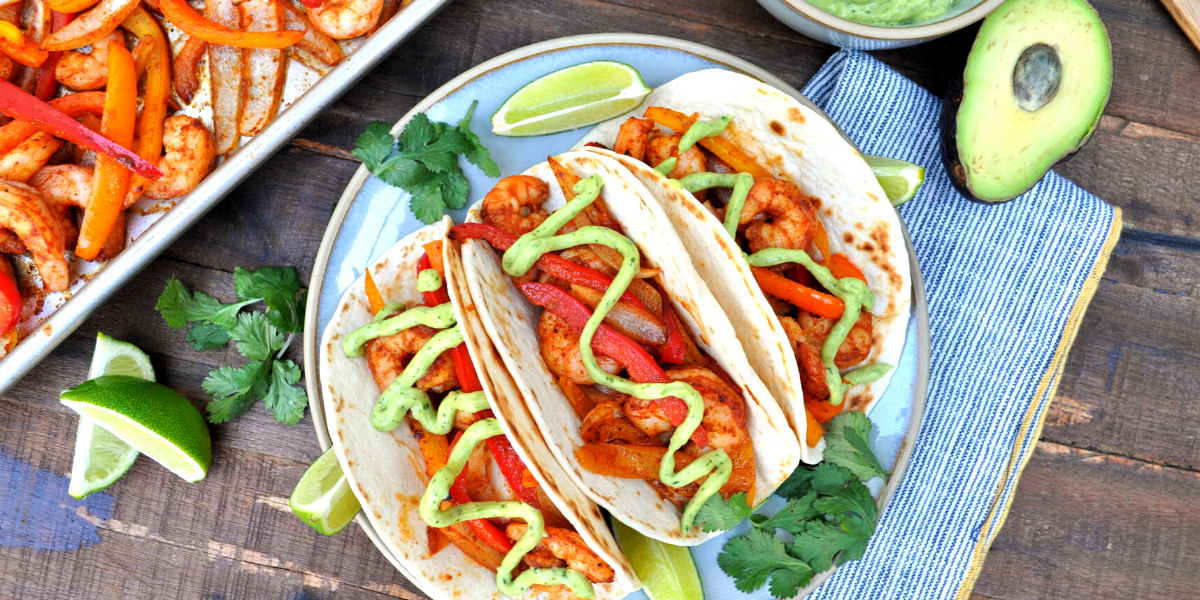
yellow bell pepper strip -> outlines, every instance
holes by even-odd
[[[45,0],[46,6],[52,10],[62,13],[77,13],[88,9],[97,4],[100,0]]]
[[[0,112],[14,118],[31,123],[55,136],[72,142],[115,160],[119,163],[150,179],[162,178],[162,172],[155,166],[120,144],[105,136],[92,131],[73,119],[68,110],[56,108],[58,100],[65,101],[62,106],[72,106],[72,102],[85,103],[94,102],[96,97],[105,98],[105,92],[86,92],[67,96],[56,100],[54,104],[44,102],[6,81],[0,81]],[[86,94],[87,100],[73,100]]]
[[[124,209],[123,203],[128,189],[131,171],[111,156],[102,155],[98,157],[94,172],[91,196],[82,220],[78,242],[75,252],[78,257],[90,261],[96,259]],[[115,142],[124,146],[132,146],[137,112],[137,79],[132,55],[120,44],[112,44],[109,51],[108,64],[108,78],[104,116],[102,122],[102,133]]]
[[[731,166],[735,171],[749,173],[756,179],[773,176],[768,171],[729,140],[721,136],[701,138],[698,143],[705,148],[712,152],[719,158]],[[667,108],[653,106],[646,109],[644,116],[661,125],[684,134],[698,119]]]
[[[37,43],[25,37],[19,28],[14,24],[4,21],[0,21],[0,52],[19,64],[31,67],[40,67],[46,60],[49,54],[40,48]]]
[[[274,31],[246,32],[235,30],[216,23],[204,17],[189,6],[185,0],[160,0],[159,6],[164,15],[171,23],[191,36],[212,44],[244,48],[281,49],[294,45],[304,37],[305,31],[291,30],[287,29]]]
[[[46,37],[42,42],[42,50],[57,51],[76,49],[96,42],[117,29],[121,22],[139,6],[141,0],[101,0],[95,7],[83,13],[68,25]]]
[[[806,408],[805,412],[806,418],[806,442],[809,447],[816,447],[824,433],[824,429],[813,414]]]
[[[139,6],[122,23],[122,27],[137,36],[139,48],[145,47],[146,75],[141,114],[137,126],[136,145],[132,148],[139,156],[151,163],[158,163],[161,159],[163,148],[164,122],[166,118],[172,83],[169,45],[165,34],[157,22],[146,9]],[[123,205],[128,206],[139,199],[149,180],[141,175],[134,175]],[[140,77],[135,74],[135,81]]]

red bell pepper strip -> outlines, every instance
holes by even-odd
[[[322,5],[323,0],[300,0],[304,5],[310,8],[316,8]]]
[[[3,264],[0,264],[0,336],[4,336],[13,330],[19,321],[22,310],[22,302],[11,267],[6,258],[0,257]]]
[[[450,350],[460,388],[463,392],[470,393],[483,390],[465,342]],[[443,288],[430,292],[423,292],[424,300],[427,306],[437,306],[451,301],[443,283]],[[422,255],[417,264],[417,274],[424,270],[433,268],[427,253]]]
[[[673,310],[668,307],[664,306],[664,319],[666,323],[667,335],[667,340],[661,349],[660,355],[663,362],[669,364],[682,364],[686,347],[685,341],[676,316]]]
[[[594,336],[593,345],[595,350],[615,360],[627,369],[632,380],[641,383],[668,383],[672,381],[644,348],[631,339],[602,323]],[[521,285],[520,289],[532,303],[542,307],[564,320],[577,333],[581,333],[592,312],[588,306],[562,289],[546,283],[531,282]],[[688,413],[687,405],[680,398],[666,397],[655,401],[672,425],[677,426],[683,423]],[[707,447],[707,434],[701,426],[693,434],[691,439],[702,448]]]
[[[607,275],[593,268],[573,263],[555,254],[549,253],[542,255],[536,263],[535,267],[553,276],[573,284],[604,292],[611,286],[613,279]],[[450,232],[451,239],[458,241],[469,239],[480,239],[486,241],[499,251],[505,251],[516,241],[516,237],[494,226],[480,223],[465,223],[453,227]],[[629,291],[625,290],[620,299],[646,312],[650,312],[644,304]]]
[[[511,550],[513,545],[504,534],[494,525],[485,519],[475,519],[467,522],[474,534],[490,547],[506,555]],[[450,488],[450,495],[453,502],[457,505],[467,504],[473,502],[466,488],[465,479],[466,469],[462,470]],[[449,446],[451,452],[462,436],[462,431],[459,431]]]
[[[524,474],[527,470],[527,466],[512,446],[510,441],[503,434],[486,439],[488,446],[505,479],[520,500],[536,508],[540,508],[536,487],[525,486]]]
[[[121,164],[148,179],[156,180],[162,177],[162,171],[129,149],[89,129],[73,119],[68,114],[25,92],[11,83],[0,80],[0,112],[14,118],[30,122],[55,136],[72,142],[112,158]]]
[[[56,67],[62,55],[62,51],[52,51],[41,67],[38,76],[34,94],[39,100],[50,101],[58,95],[59,86],[55,73]],[[51,32],[57,31],[74,20],[75,14],[51,11]]]

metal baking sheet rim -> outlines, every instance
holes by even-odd
[[[282,113],[264,130],[230,155],[216,170],[115,259],[109,263],[38,328],[0,360],[0,393],[5,392],[63,341],[118,290],[159,255],[239,184],[292,139],[322,111],[331,104],[451,0],[415,0],[398,13],[340,64],[323,77]]]
[[[637,34],[590,34],[553,39],[510,51],[471,68],[428,95],[397,121],[396,126],[404,124],[416,114],[424,111],[463,85],[497,68],[541,54],[578,46],[614,44],[633,44],[666,47],[696,54],[749,74],[787,93],[828,118],[826,114],[797,90],[763,69],[725,52],[707,46],[667,37]],[[309,300],[306,310],[304,338],[304,369],[310,410],[321,451],[327,450],[332,444],[323,412],[318,362],[319,316],[320,293],[312,293],[322,287],[332,249],[351,205],[371,175],[361,165],[348,184],[336,207],[324,234],[315,259],[309,284]],[[881,511],[889,504],[901,481],[912,456],[924,416],[930,373],[930,327],[923,278],[907,228],[901,218],[901,225],[910,262],[917,338],[917,375],[908,429],[902,441],[891,476],[877,501]],[[406,567],[388,549],[365,515],[361,512],[354,520],[393,567],[415,584]],[[806,596],[836,571],[837,567],[815,576],[802,595]],[[857,148],[853,141],[834,123],[844,138]]]

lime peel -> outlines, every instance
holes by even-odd
[[[704,589],[694,559],[689,548],[669,544],[646,537],[619,521],[614,520],[615,531],[618,542],[643,584],[643,589],[650,600],[704,600]]]
[[[311,527],[324,535],[331,536],[343,530],[355,517],[361,509],[361,504],[350,488],[349,482],[343,472],[332,447],[331,447],[309,466],[297,484],[289,500],[289,504],[294,514]]]
[[[581,128],[621,115],[639,106],[651,91],[638,71],[627,64],[611,61],[594,61],[561,69],[541,77],[525,85],[507,99],[492,116],[493,134],[501,136],[527,136],[544,135]],[[515,117],[516,121],[509,121],[510,116]]]

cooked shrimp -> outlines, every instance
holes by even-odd
[[[77,165],[66,164],[44,167],[37,171],[29,181],[30,186],[36,189],[59,219],[62,226],[67,247],[73,247],[78,236],[78,230],[71,216],[71,207],[86,208],[90,199],[93,174],[92,169]]]
[[[592,385],[593,383],[584,366],[579,348],[580,338],[565,321],[547,310],[542,313],[538,326],[538,334],[541,341],[541,351],[548,368],[557,377],[564,377],[579,385]],[[596,360],[601,369],[611,374],[616,374],[622,369],[614,359],[596,353]]]
[[[317,30],[335,39],[347,39],[360,36],[369,32],[379,20],[384,4],[383,0],[325,0],[317,6],[307,8],[307,15],[313,27]]]
[[[664,161],[673,156],[678,159],[676,165],[668,176],[673,179],[679,179],[689,174],[707,171],[707,162],[703,151],[697,146],[693,146],[681,155],[678,152],[679,144],[683,136],[679,134],[672,135],[656,137],[650,141],[646,161],[651,167],[656,167]]]
[[[810,246],[816,231],[816,213],[808,197],[792,183],[772,178],[758,179],[751,189],[739,219],[739,226],[745,226],[745,233],[752,253],[767,248],[781,248],[803,250]]]
[[[0,229],[0,254],[24,254],[26,250],[25,246],[13,232],[7,229]]]
[[[708,436],[709,444],[722,449],[734,449],[750,439],[745,424],[746,417],[744,401],[738,392],[709,369],[698,367],[685,367],[666,371],[669,379],[686,382],[700,393],[704,401],[704,414],[702,425]],[[661,403],[654,400],[646,400],[630,397],[624,407],[625,415],[638,429],[651,436],[657,436],[673,430]]]
[[[69,284],[69,273],[65,255],[65,245],[62,228],[54,213],[35,189],[22,183],[0,181],[0,226],[11,230],[32,254],[46,291],[65,291]]]
[[[541,206],[549,198],[549,186],[543,181],[533,176],[517,175],[501,179],[482,201],[482,218],[485,223],[499,228],[515,236],[521,236],[537,227],[547,218],[548,214]]]
[[[644,161],[649,144],[649,135],[656,129],[653,121],[649,119],[639,119],[635,117],[630,117],[621,126],[614,144],[613,151],[617,153],[626,155],[640,161]]]
[[[607,583],[613,581],[615,574],[612,568],[592,550],[578,533],[565,529],[546,527],[546,536],[541,539],[531,553],[543,555],[547,553],[565,562],[567,567],[584,575],[593,583]],[[528,526],[524,523],[513,523],[506,527],[505,534],[514,542],[520,539],[526,532]]]
[[[125,39],[121,30],[117,29],[92,44],[89,54],[74,50],[64,52],[55,68],[55,77],[61,84],[75,91],[100,90],[107,86],[108,72],[107,64],[110,44],[114,42],[125,44]]]
[[[796,355],[803,390],[816,399],[827,399],[830,395],[825,376],[825,369],[820,352],[836,320],[814,316],[802,311],[797,318],[780,317],[780,321]],[[835,357],[835,365],[841,370],[862,362],[869,356],[873,345],[873,317],[868,311],[862,311],[858,320],[851,329]]]
[[[380,389],[385,389],[400,375],[416,353],[436,334],[436,330],[423,325],[417,325],[392,335],[371,340],[366,343],[366,353],[369,367]],[[447,350],[434,361],[427,373],[416,382],[416,387],[424,391],[448,392],[459,387],[452,358]]]
[[[802,387],[805,393],[816,400],[828,400],[830,393],[825,377],[824,366],[820,356],[820,349],[809,344],[806,336],[803,330],[793,317],[780,317],[780,321],[795,354],[801,380]]]
[[[215,161],[216,143],[211,133],[198,119],[181,115],[169,117],[164,123],[163,145],[165,154],[158,165],[165,175],[159,179],[148,183],[143,192],[144,197],[155,199],[165,199],[178,197],[188,193],[197,186],[211,170]]]
[[[42,168],[60,148],[64,145],[63,141],[44,131],[37,131],[0,158],[0,180],[16,181],[22,183],[28,182],[35,172]]]
[[[661,442],[657,439],[649,436],[637,428],[625,417],[621,405],[616,402],[605,401],[597,404],[585,417],[581,426],[581,437],[585,443],[621,443],[642,446],[662,446]]]

